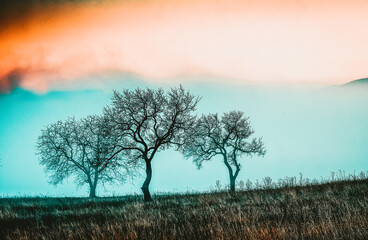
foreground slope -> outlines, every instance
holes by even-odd
[[[368,239],[368,180],[363,180],[355,181],[345,181],[312,186],[297,187],[239,192],[234,195],[222,192],[216,193],[156,196],[153,203],[143,203],[140,196],[114,198],[100,198],[93,200],[82,198],[34,198],[0,199],[0,239],[144,239],[286,239],[323,239]]]

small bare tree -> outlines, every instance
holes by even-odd
[[[245,154],[250,156],[255,155],[263,156],[265,153],[264,145],[261,138],[255,138],[249,142],[247,140],[254,132],[250,125],[248,118],[244,117],[244,113],[239,111],[232,111],[224,114],[221,119],[215,114],[203,115],[197,122],[191,134],[191,138],[186,147],[184,152],[186,157],[188,158],[192,157],[194,162],[198,168],[202,167],[203,162],[211,160],[214,156],[218,155],[222,156],[224,163],[228,170],[230,179],[230,191],[234,193],[236,179],[241,169],[241,165],[238,161],[239,157]]]
[[[92,115],[78,121],[74,118],[70,118],[65,121],[58,121],[57,123],[51,124],[44,129],[39,137],[37,145],[37,153],[40,157],[40,162],[45,168],[45,172],[50,173],[50,183],[56,185],[62,182],[66,178],[70,176],[74,176],[78,185],[88,184],[90,189],[89,197],[96,197],[96,188],[98,183],[113,182],[118,182],[123,181],[132,174],[130,163],[124,160],[121,155],[115,153],[115,148],[117,148],[118,139],[112,134],[110,129],[102,117]]]
[[[174,88],[166,92],[161,89],[155,90],[148,88],[145,90],[140,89],[132,90],[124,90],[120,92],[115,91],[112,100],[112,107],[105,107],[105,115],[110,121],[114,134],[120,137],[122,142],[121,147],[117,152],[122,151],[133,160],[137,161],[141,160],[145,163],[146,169],[146,178],[141,188],[144,195],[144,201],[152,201],[149,189],[149,185],[152,177],[152,168],[151,163],[156,153],[167,148],[172,147],[180,148],[184,145],[187,133],[193,125],[195,121],[195,117],[192,113],[200,99],[186,91],[180,85],[180,88]]]

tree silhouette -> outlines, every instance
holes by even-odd
[[[237,159],[243,155],[256,155],[263,156],[265,153],[264,145],[261,138],[255,138],[248,142],[248,139],[254,132],[250,125],[248,118],[244,117],[244,113],[239,111],[232,111],[224,114],[220,120],[217,114],[213,114],[203,115],[197,122],[191,134],[191,138],[186,147],[184,152],[186,157],[188,158],[192,157],[194,162],[198,168],[202,167],[203,162],[211,160],[215,155],[221,155],[224,163],[228,170],[230,179],[230,191],[234,193],[236,179],[240,171],[241,166]]]
[[[121,147],[117,152],[124,151],[127,156],[136,162],[142,160],[146,167],[146,178],[141,188],[144,195],[144,201],[152,201],[149,189],[149,185],[152,177],[152,168],[151,163],[156,153],[170,147],[175,147],[179,149],[184,146],[185,141],[188,135],[187,133],[193,125],[196,117],[192,115],[200,98],[193,95],[180,86],[179,88],[173,88],[169,91],[165,91],[161,89],[155,90],[148,88],[145,90],[140,89],[132,90],[124,90],[121,92],[114,91],[111,107],[107,106],[104,111],[106,118],[108,118],[115,135],[119,136],[122,142]]]
[[[67,120],[48,125],[42,132],[38,139],[37,148],[37,153],[40,157],[40,162],[45,168],[45,172],[51,173],[50,178],[50,183],[56,185],[62,182],[66,178],[72,175],[76,177],[76,181],[78,185],[88,184],[90,189],[90,197],[96,197],[96,188],[98,183],[124,181],[128,175],[133,174],[130,163],[124,160],[121,155],[114,153],[117,146],[118,139],[112,134],[110,129],[103,118],[98,116],[92,115],[78,121],[74,117]]]

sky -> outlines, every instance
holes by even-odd
[[[368,49],[366,45],[368,38],[368,2],[363,0],[246,0],[179,0],[175,1],[153,0],[133,1],[129,0],[71,1],[73,0],[36,1],[5,0],[0,15],[0,88],[4,92],[9,92],[16,84],[33,91],[44,92],[57,87],[59,83],[69,82],[72,86],[77,79],[110,71],[118,71],[132,73],[155,82],[168,82],[172,77],[193,76],[211,76],[225,79],[229,83],[298,84],[342,84],[354,79],[366,77],[366,64],[368,60]]]
[[[285,176],[297,176],[300,172],[311,179],[329,175],[331,171],[345,170],[350,172],[367,170],[368,115],[366,86],[349,87],[342,85],[353,80],[367,77],[368,51],[368,2],[360,0],[179,0],[32,0],[3,0],[0,4],[0,166],[0,196],[87,196],[87,189],[77,190],[72,178],[56,187],[50,185],[35,153],[35,145],[43,127],[71,116],[79,118],[92,114],[101,114],[104,106],[110,103],[113,89],[160,87],[167,89],[182,84],[185,88],[202,97],[197,114],[242,110],[249,117],[256,137],[263,137],[267,151],[266,157],[244,158],[239,180],[254,180],[269,176],[276,180]],[[220,158],[204,165],[203,169],[197,170],[191,161],[173,150],[159,152],[153,164],[152,192],[178,192],[195,190],[208,191],[219,180],[225,185],[229,179]],[[139,193],[143,178],[124,185],[99,187],[98,193],[103,195]]]

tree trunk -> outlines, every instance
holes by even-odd
[[[95,198],[96,196],[96,188],[97,184],[95,184],[91,183],[90,186],[90,192],[89,197],[91,198]]]
[[[230,175],[230,192],[235,193],[235,189],[236,179],[240,171],[240,163],[239,165],[236,161],[235,163],[236,165],[236,169],[234,174],[233,175],[231,170]]]
[[[235,193],[235,187],[236,177],[231,175],[230,176],[230,192]]]
[[[94,198],[96,197],[96,191],[98,179],[98,169],[95,169],[94,176],[93,182],[89,177],[90,194],[89,197]]]
[[[227,156],[225,155],[223,155],[224,159],[224,163],[226,166],[229,172],[230,184],[230,192],[235,192],[235,184],[236,176],[233,175],[233,170],[227,159]]]
[[[236,179],[239,173],[240,169],[240,164],[237,163],[236,159],[234,159],[236,168],[235,170],[235,174],[230,164],[229,163],[226,155],[223,155],[224,159],[224,163],[228,169],[229,173],[230,183],[230,191],[231,193],[235,193],[235,189]]]
[[[152,176],[152,172],[151,161],[146,159],[145,161],[146,163],[146,178],[141,188],[144,195],[144,200],[145,202],[149,202],[152,201],[152,200],[149,189],[149,185],[151,181]]]

